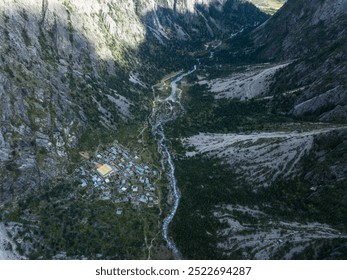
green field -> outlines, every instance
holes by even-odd
[[[272,15],[273,14],[283,6],[283,4],[287,1],[283,0],[252,0],[249,2],[251,2],[257,6],[258,8],[267,13]]]

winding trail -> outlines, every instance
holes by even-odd
[[[177,85],[183,78],[193,73],[197,68],[196,64],[193,69],[182,74],[175,78],[171,83],[171,87],[172,89],[170,95],[164,99],[156,98],[149,121],[152,129],[152,133],[158,144],[158,150],[162,157],[161,163],[163,169],[168,168],[168,175],[174,202],[169,214],[163,221],[162,234],[169,248],[173,252],[175,259],[182,259],[182,256],[173,240],[169,237],[168,232],[169,226],[176,214],[180,201],[180,193],[175,175],[175,168],[171,153],[168,147],[167,139],[165,135],[164,126],[167,122],[175,120],[184,110],[177,93],[180,90]]]

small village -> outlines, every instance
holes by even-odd
[[[139,157],[131,154],[118,144],[114,144],[105,151],[97,153],[96,156],[90,158],[85,156],[83,157],[88,159],[87,164],[76,170],[80,179],[80,183],[83,188],[89,188],[100,193],[100,199],[107,200],[119,205],[116,211],[116,215],[122,215],[124,210],[125,203],[131,203],[133,208],[150,207],[154,207],[159,204],[158,191],[155,183],[159,176],[159,172],[148,166],[141,163]]]

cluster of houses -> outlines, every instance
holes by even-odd
[[[81,179],[81,187],[92,188],[99,192],[101,200],[109,200],[120,205],[116,212],[117,215],[123,215],[122,203],[130,203],[135,207],[139,207],[143,205],[147,207],[153,207],[159,204],[158,192],[155,181],[158,177],[158,172],[147,165],[141,164],[139,157],[130,155],[124,148],[119,145],[115,144],[105,151],[96,155],[95,157],[89,160],[86,166],[80,167],[79,171]]]

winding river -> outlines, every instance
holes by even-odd
[[[175,78],[171,83],[171,94],[165,99],[156,98],[152,113],[150,119],[150,123],[153,135],[157,141],[158,145],[158,150],[162,157],[162,161],[161,163],[163,168],[168,168],[168,173],[172,196],[174,201],[170,212],[163,222],[162,233],[163,237],[169,248],[173,253],[176,259],[182,259],[182,256],[173,240],[168,236],[168,229],[177,211],[180,201],[180,193],[175,176],[175,168],[171,153],[170,152],[164,130],[164,126],[167,122],[175,120],[184,110],[177,93],[180,90],[177,85],[183,78],[193,73],[197,68],[196,64],[193,69],[182,74]]]

